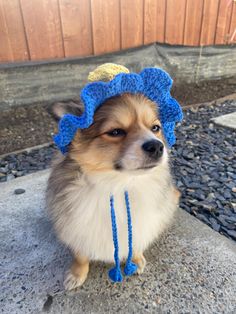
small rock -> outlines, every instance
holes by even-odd
[[[195,170],[190,168],[186,168],[186,171],[192,175],[196,173],[196,168]]]
[[[213,229],[214,230],[218,232],[219,232],[220,228],[220,225],[217,223],[212,223],[211,225]]]
[[[195,193],[196,200],[197,199],[201,201],[205,200],[206,197],[205,196],[201,191],[202,190],[196,190]]]
[[[230,224],[229,222],[228,224],[228,217],[225,215],[219,215],[217,218],[220,223],[225,227],[228,228]]]
[[[231,223],[236,223],[236,216],[230,216],[225,219]]]
[[[9,170],[10,170],[14,169],[15,165],[14,163],[9,163],[8,168],[9,166]]]
[[[17,171],[16,174],[17,177],[23,176],[24,175],[24,171]]]
[[[231,181],[232,182],[226,182],[225,185],[226,186],[231,189],[235,188],[235,192],[236,190],[235,183]],[[233,191],[233,190],[232,189],[232,191]]]
[[[200,189],[201,188],[201,184],[200,184],[196,182],[192,182],[188,184],[188,188],[193,189]]]
[[[189,145],[193,145],[193,142],[188,140],[187,142],[186,140],[186,144]]]
[[[233,187],[232,190],[232,192],[236,193],[236,187]]]
[[[231,172],[229,172],[227,171],[228,176],[229,176],[235,180],[236,178],[236,174],[235,174]]]
[[[211,178],[207,175],[203,175],[202,178],[201,182],[202,181],[204,183],[208,182],[210,179]]]
[[[8,172],[8,168],[6,167],[3,168],[2,166],[0,169],[0,173],[6,174]]]
[[[220,201],[224,201],[225,199],[223,196],[216,192],[215,194],[216,198]]]
[[[218,187],[221,185],[216,181],[212,181],[208,183],[207,186],[210,187]]]
[[[47,299],[44,304],[43,306],[43,310],[46,312],[48,312],[52,305],[53,301],[53,298],[50,294],[49,296],[48,294]]]
[[[236,231],[234,230],[226,230],[227,234],[231,237],[236,240]]]
[[[230,199],[231,197],[231,193],[230,192],[226,190],[226,192],[225,190],[223,194],[225,199]]]
[[[17,188],[19,189],[15,189],[14,192],[14,193],[18,195],[21,194],[25,193],[25,190],[21,188]]]
[[[217,205],[219,210],[223,207],[220,201],[217,199],[216,202]]]
[[[219,182],[224,183],[228,181],[228,178],[226,177],[219,177],[217,178],[216,178]]]
[[[177,187],[179,187],[179,188],[183,186],[183,184],[179,179],[177,182]]]
[[[183,152],[183,156],[186,160],[190,160],[194,158],[194,154],[190,152],[191,153],[189,153],[185,151]]]
[[[227,171],[232,172],[234,172],[234,169],[230,166],[228,166],[227,169]]]
[[[211,192],[211,194],[210,192],[207,196],[207,199],[205,199],[209,202],[213,201],[215,198],[215,194]]]
[[[207,224],[210,225],[210,223],[208,219],[206,218],[207,217],[201,214],[197,214],[196,217]]]

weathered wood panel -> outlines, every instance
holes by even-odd
[[[228,43],[232,44],[235,43],[236,43],[236,3],[234,0],[232,11],[230,27],[229,32],[229,36]]]
[[[162,43],[165,41],[165,31],[166,13],[166,1],[168,0],[160,0],[162,1],[157,1],[157,26],[156,24],[157,30],[157,34],[156,41]]]
[[[24,26],[19,3],[19,0],[1,0],[0,3],[0,62],[9,61],[21,61],[28,60],[29,58],[26,39],[24,30]]]
[[[36,0],[32,1],[26,0],[20,0],[24,21],[30,54],[32,60],[44,59],[61,58],[65,56],[64,51],[62,37],[60,17],[58,3],[56,0]]]
[[[236,2],[232,0],[9,0],[0,0],[0,62],[7,62],[50,59],[96,55],[156,42],[178,45],[188,45],[192,46],[222,44],[236,44]]]
[[[202,0],[197,0],[199,1],[193,0],[187,0],[186,7],[185,23],[184,32],[184,38],[183,45],[198,46],[200,42],[201,27],[202,21],[203,4],[205,2]]]
[[[206,0],[208,1],[204,1],[203,13],[202,22],[201,32],[200,45],[210,45],[214,44],[215,40],[216,30],[218,11],[219,5],[219,0]]]
[[[179,44],[179,45],[183,44],[184,34],[185,15],[186,7],[186,0],[167,0],[166,13],[165,34],[165,42],[171,44]]]
[[[92,20],[93,30],[93,34],[94,54],[100,54],[120,50],[120,44],[121,40],[120,35],[120,10],[119,1],[115,0],[103,1],[105,0],[92,0],[91,2]]]
[[[121,48],[124,49],[137,46],[143,45],[143,1],[145,0],[120,0],[121,2]]]
[[[144,5],[144,44],[148,44],[156,41],[157,33],[156,25],[157,19],[157,3],[159,3],[155,0],[145,0]]]
[[[164,0],[160,1],[154,0],[145,0],[144,3],[144,44],[147,44],[155,42],[164,42],[165,34],[165,23],[166,5],[166,1]]]
[[[61,17],[62,29],[65,52],[65,57],[81,56],[85,56],[93,54],[92,34],[91,17],[90,2],[87,0],[59,0],[60,13]]]
[[[229,38],[229,33],[231,18],[232,10],[233,6],[233,2],[230,0],[220,0],[219,10],[218,15],[216,29],[215,44],[225,44],[228,42]]]

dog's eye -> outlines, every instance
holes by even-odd
[[[161,127],[158,125],[153,125],[151,129],[153,132],[156,132],[160,131]]]
[[[114,129],[112,130],[107,132],[107,136],[108,135],[112,137],[121,137],[127,134],[126,133],[123,129]]]

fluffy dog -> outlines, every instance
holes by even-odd
[[[93,124],[89,128],[77,131],[65,157],[61,155],[56,158],[48,183],[47,194],[48,209],[53,221],[58,237],[70,248],[74,255],[74,261],[66,276],[64,284],[66,289],[70,290],[82,285],[86,279],[89,269],[89,262],[96,260],[107,262],[113,262],[113,247],[109,203],[110,194],[114,195],[120,249],[119,253],[121,260],[126,258],[128,253],[127,240],[127,219],[124,207],[124,189],[129,191],[133,229],[133,259],[138,267],[138,273],[141,274],[144,270],[146,262],[143,253],[154,240],[158,238],[171,221],[178,204],[179,194],[173,183],[168,162],[168,149],[164,138],[156,104],[142,95],[125,94],[106,100],[95,112]],[[79,103],[64,104],[60,103],[53,106],[53,113],[58,119],[68,112],[80,115],[83,109]]]

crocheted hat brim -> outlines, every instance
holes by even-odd
[[[158,68],[146,68],[138,74],[134,73],[121,73],[117,75],[109,82],[95,82],[89,83],[81,90],[81,99],[84,105],[84,111],[81,116],[77,116],[70,114],[65,114],[59,122],[59,130],[58,134],[54,136],[54,142],[61,151],[63,153],[67,152],[68,146],[73,139],[78,129],[84,129],[89,127],[93,122],[94,114],[97,108],[103,104],[109,98],[127,93],[136,94],[142,94],[157,104],[164,133],[167,143],[171,147],[175,142],[175,137],[174,133],[175,123],[182,120],[182,111],[180,106],[176,100],[170,95],[170,91],[172,84],[172,79],[166,72]]]

